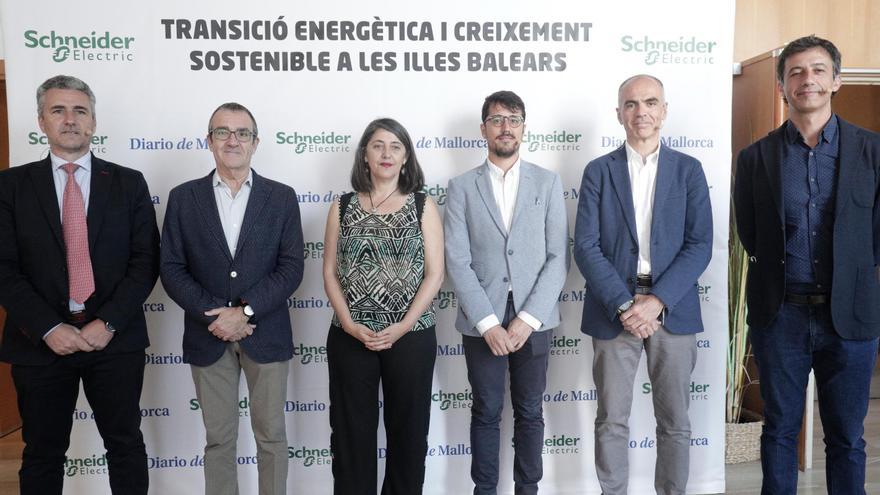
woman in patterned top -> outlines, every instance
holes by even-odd
[[[383,412],[387,441],[385,475],[381,494],[422,494],[427,447],[433,370],[436,353],[435,318],[432,302],[440,287],[444,274],[443,228],[436,205],[421,191],[425,180],[406,129],[393,119],[376,119],[367,126],[358,145],[350,178],[353,190],[330,208],[326,227],[323,272],[325,289],[334,311],[327,342],[330,402],[331,444],[335,494],[376,494],[377,478],[378,387],[381,380],[384,402]]]

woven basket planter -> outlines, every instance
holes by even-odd
[[[762,422],[758,422],[740,423],[726,423],[726,449],[725,456],[726,464],[734,464],[755,461],[760,459],[760,439],[762,428]]]

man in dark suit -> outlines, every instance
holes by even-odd
[[[65,460],[80,381],[94,413],[95,423],[104,440],[111,490],[116,495],[147,494],[148,484],[146,451],[140,428],[140,399],[145,364],[144,349],[149,345],[142,305],[158,277],[159,236],[148,187],[141,173],[100,159],[88,152],[96,124],[94,94],[84,82],[71,76],[55,76],[37,89],[38,123],[48,140],[51,155],[43,160],[0,172],[0,303],[8,312],[0,354],[0,359],[10,362],[23,424],[22,434],[25,445],[19,474],[21,494],[61,494]]]
[[[734,193],[738,233],[749,256],[747,294],[749,334],[760,372],[761,394],[765,404],[761,446],[764,494],[795,494],[797,485],[797,438],[801,424],[809,372],[815,371],[821,417],[825,434],[827,487],[830,494],[864,494],[865,466],[864,418],[867,414],[870,382],[880,334],[880,285],[877,271],[880,253],[880,136],[846,122],[832,112],[831,97],[840,87],[840,53],[832,42],[811,35],[791,42],[778,57],[777,84],[788,106],[789,120],[767,136],[743,150],[738,157]]]
[[[259,143],[256,123],[250,111],[238,103],[224,103],[211,115],[207,139],[217,167],[208,176],[182,184],[171,191],[164,223],[161,256],[161,278],[168,295],[184,309],[183,361],[189,362],[206,429],[205,466],[206,495],[237,494],[236,442],[239,419],[237,407],[240,375],[243,369],[250,393],[250,412],[257,448],[260,495],[285,494],[288,462],[284,412],[289,361],[293,355],[291,323],[286,301],[302,281],[304,264],[303,240],[298,203],[293,188],[255,174],[249,163]]]
[[[668,112],[661,80],[649,75],[636,75],[624,81],[619,88],[617,115],[626,132],[625,145],[589,163],[583,173],[576,223],[574,257],[586,281],[586,293],[580,330],[593,337],[593,375],[599,397],[595,430],[595,462],[601,489],[605,495],[626,495],[628,486],[629,422],[634,380],[643,349],[646,355],[657,427],[657,458],[654,487],[659,495],[685,494],[689,471],[690,425],[688,414],[690,377],[697,359],[695,334],[703,330],[697,284],[710,259],[712,250],[712,216],[707,183],[699,160],[660,144],[660,132]]]

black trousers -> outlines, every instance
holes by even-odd
[[[62,357],[52,364],[45,366],[12,365],[12,374],[18,397],[18,405],[23,424],[22,437],[25,444],[19,476],[21,495],[61,495],[65,470],[70,470],[68,474],[75,474],[76,465],[64,466],[81,379],[85,393],[93,412],[97,428],[103,439],[111,490],[114,495],[146,495],[149,485],[145,446],[140,428],[141,417],[139,405],[145,368],[145,355],[143,351],[111,354],[95,351],[77,353]]]
[[[387,438],[385,475],[381,494],[386,495],[416,495],[422,493],[430,416],[432,379],[437,350],[435,328],[408,333],[395,342],[391,349],[379,352],[369,351],[362,343],[339,328],[331,325],[327,342],[330,405],[331,445],[333,455],[334,495],[375,495],[377,484],[377,432],[379,416],[378,389],[381,380],[384,401],[382,410]]]

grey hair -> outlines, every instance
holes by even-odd
[[[48,79],[39,86],[36,93],[38,111],[38,115],[42,115],[46,93],[52,89],[75,90],[83,93],[89,98],[92,116],[95,117],[95,109],[96,99],[94,94],[88,85],[83,81],[73,76],[62,75],[58,75]]]

